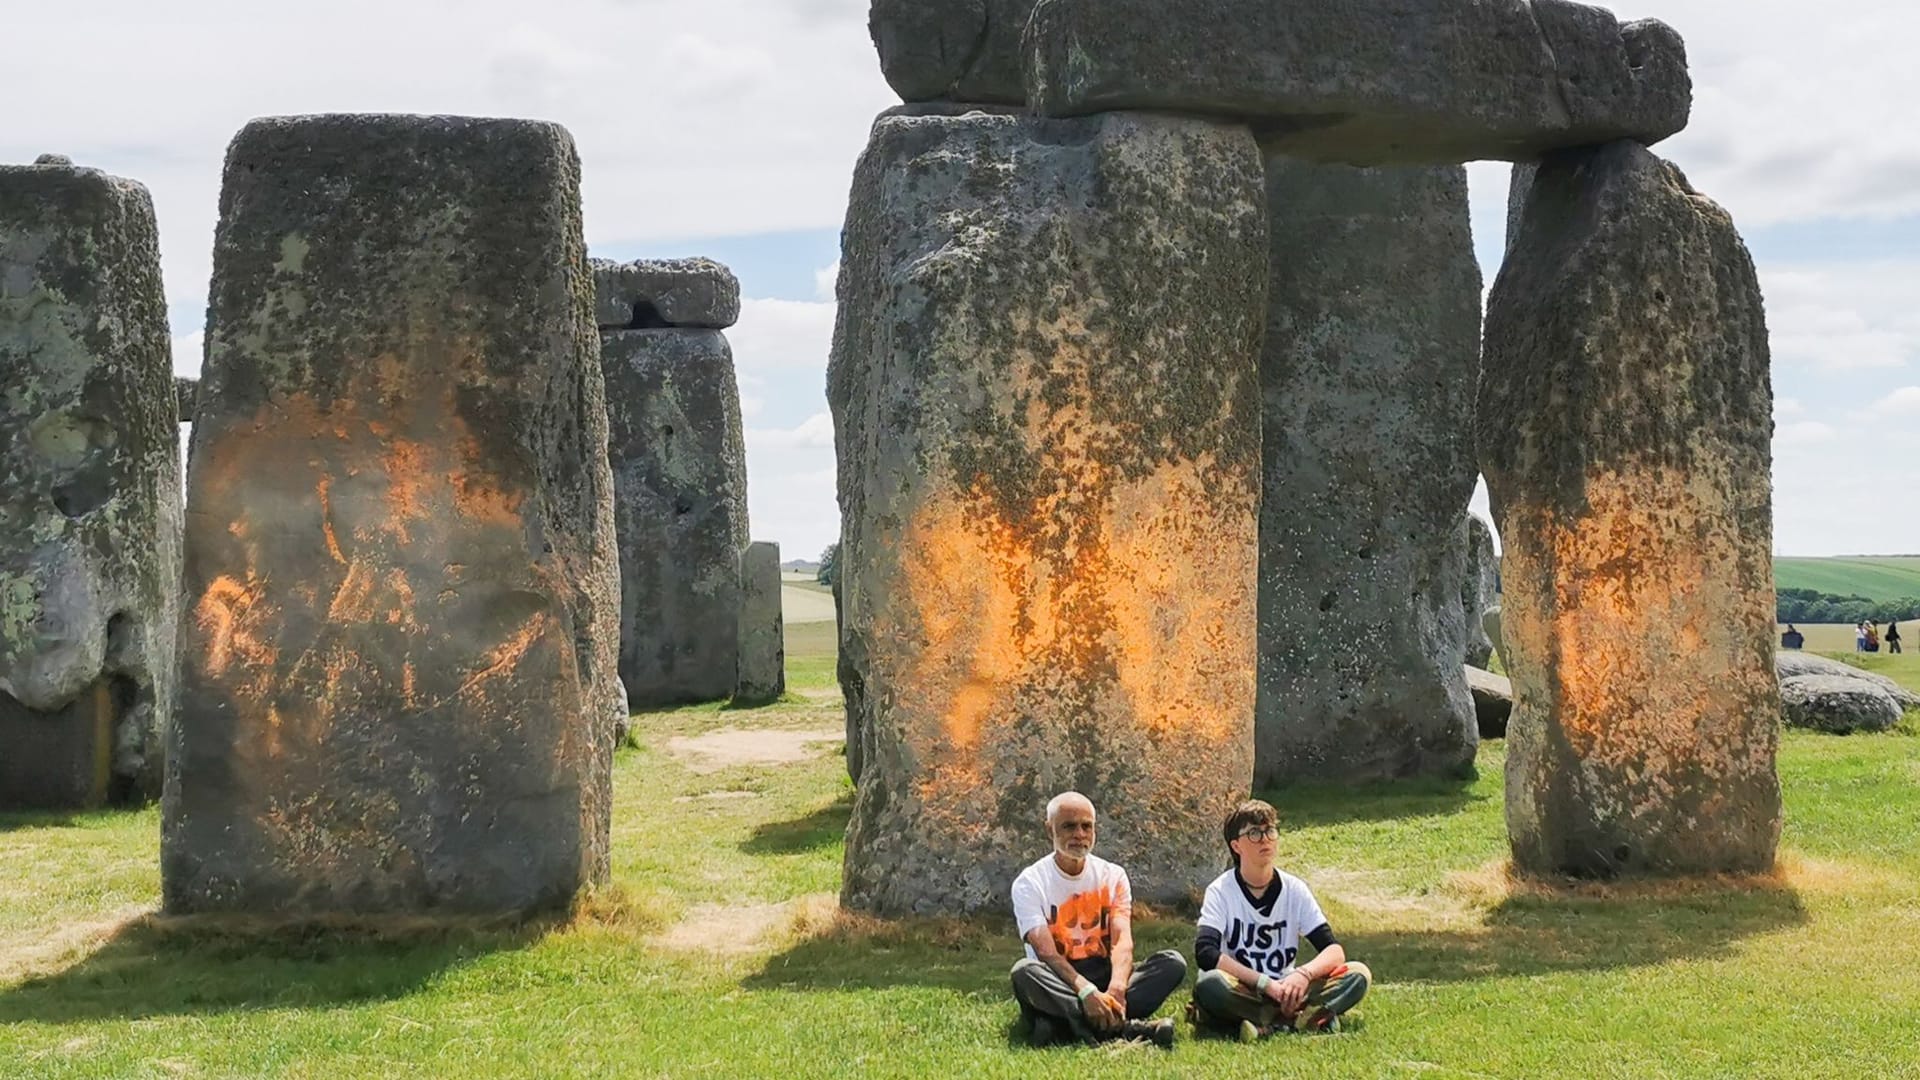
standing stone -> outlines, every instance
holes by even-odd
[[[0,166],[0,424],[0,805],[62,809],[159,794],[163,737],[172,710],[180,560],[179,456],[168,330],[152,204],[145,187],[47,154],[35,166]]]
[[[198,395],[199,383],[195,377],[175,376],[173,380],[176,395],[177,421],[181,423],[192,423]]]
[[[1486,670],[1494,653],[1494,644],[1488,633],[1484,616],[1498,605],[1498,559],[1489,523],[1470,511],[1462,518],[1461,541],[1465,549],[1467,565],[1462,591],[1462,598],[1467,634],[1466,665]]]
[[[1490,643],[1504,670],[1507,663],[1504,649],[1501,624],[1502,620],[1501,604],[1495,603],[1481,615],[1480,623],[1482,631]]]
[[[1306,779],[1378,780],[1421,775],[1458,775],[1471,767],[1477,748],[1474,712],[1462,669],[1468,630],[1460,591],[1466,572],[1459,527],[1475,482],[1471,421],[1479,344],[1480,277],[1471,242],[1464,168],[1453,167],[1358,169],[1269,156],[1266,163],[1272,258],[1267,337],[1262,367],[1265,492],[1260,521],[1260,652],[1255,783],[1266,786]]]
[[[1506,814],[1515,861],[1525,871],[1589,875],[1761,871],[1772,865],[1781,822],[1775,755],[1781,702],[1773,668],[1769,351],[1761,296],[1751,260],[1726,212],[1692,189],[1680,171],[1637,144],[1623,142],[1547,156],[1535,178],[1517,238],[1491,294],[1480,396],[1480,451],[1503,541],[1504,661],[1516,691],[1507,758]]]
[[[1036,0],[872,0],[868,26],[889,85],[907,102],[946,100],[958,102],[1025,105],[1021,39]]]
[[[743,550],[739,574],[741,579],[737,683],[733,693],[733,704],[753,708],[777,701],[785,691],[784,636],[779,545],[756,541]]]
[[[601,347],[605,375],[621,577],[620,670],[630,708],[650,707],[724,699],[735,689],[740,602],[740,557],[749,542],[744,441],[739,396],[730,346],[718,328],[607,329],[603,324]],[[669,275],[659,268],[672,264],[614,264],[593,262],[602,320],[624,307],[714,323],[738,313],[737,285],[732,299],[695,305],[683,302],[689,293],[724,291],[699,283],[712,275]]]
[[[1629,138],[1652,144],[1686,127],[1692,91],[1683,41],[1671,28],[1653,19],[1623,24],[1603,8],[1561,0],[1185,0],[1037,0],[1023,42],[1027,100],[1045,116],[1074,116],[1114,109],[1166,110],[1247,120],[1268,151],[1349,164],[1439,164],[1478,159],[1529,160],[1550,149]]]
[[[1258,151],[1246,129],[1185,118],[1120,113],[1064,123],[976,112],[964,115],[882,116],[856,172],[841,264],[839,325],[829,369],[841,482],[843,627],[867,715],[859,725],[865,756],[848,837],[843,903],[882,914],[951,914],[1006,907],[1008,881],[1046,845],[1041,825],[1047,799],[1068,787],[1087,793],[1101,810],[1103,853],[1128,867],[1141,900],[1184,898],[1219,870],[1218,822],[1247,791],[1251,774],[1259,403],[1256,367],[1265,297],[1266,243]]]
[[[162,852],[164,904],[170,912],[356,913],[521,911],[559,906],[607,870],[618,604],[605,412],[581,226],[578,157],[565,129],[539,121],[341,115],[254,120],[229,147],[214,258],[205,368],[190,457],[181,715],[170,744]]]

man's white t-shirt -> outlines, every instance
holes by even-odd
[[[1256,972],[1281,977],[1293,968],[1301,939],[1328,923],[1306,883],[1276,868],[1275,873],[1281,885],[1277,898],[1268,893],[1263,899],[1269,906],[1264,912],[1240,880],[1236,870],[1230,869],[1208,885],[1197,924],[1203,929],[1214,929],[1220,933],[1222,955],[1229,955]]]
[[[1023,940],[1031,930],[1044,926],[1049,928],[1056,950],[1069,961],[1108,957],[1111,952],[1111,921],[1117,913],[1131,916],[1130,882],[1124,869],[1090,854],[1080,874],[1071,877],[1062,872],[1051,853],[1024,869],[1012,886],[1012,903],[1018,931]],[[1029,959],[1036,956],[1030,944],[1025,948]]]

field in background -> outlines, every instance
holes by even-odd
[[[1005,976],[1019,949],[1008,919],[882,923],[838,913],[835,902],[852,793],[837,746],[842,723],[830,622],[788,624],[789,698],[758,711],[705,706],[642,714],[616,760],[612,883],[569,920],[521,929],[392,935],[305,933],[262,938],[158,928],[142,919],[158,903],[158,811],[0,816],[0,1076],[8,1077],[641,1077],[1046,1076],[1485,1077],[1912,1076],[1920,1048],[1920,850],[1920,738],[1896,734],[1838,738],[1786,732],[1780,758],[1787,813],[1782,873],[1760,881],[1552,888],[1513,884],[1503,875],[1502,744],[1485,744],[1476,781],[1270,791],[1282,814],[1281,863],[1311,881],[1346,945],[1379,979],[1353,1032],[1253,1046],[1193,1038],[1183,1021],[1177,1049],[1030,1050],[1021,1045]],[[1139,913],[1140,947],[1192,949],[1191,912]],[[1920,689],[1920,670],[1895,675]]]
[[[1920,556],[1845,558],[1801,558],[1779,557],[1775,559],[1776,588],[1808,589],[1840,596],[1859,596],[1878,601],[1896,600],[1908,597],[1920,597]]]

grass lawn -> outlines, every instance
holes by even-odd
[[[1881,601],[1920,596],[1920,555],[1852,558],[1809,558],[1775,557],[1775,575],[1777,588],[1802,588],[1842,596],[1858,595]]]
[[[768,710],[693,708],[639,717],[639,745],[618,755],[614,882],[567,922],[512,931],[250,937],[157,927],[139,917],[157,903],[157,811],[0,817],[0,1077],[440,1077],[608,1075],[696,1077],[1217,1075],[1385,1077],[1918,1076],[1920,1061],[1920,737],[1786,735],[1780,760],[1789,810],[1782,873],[1761,882],[1545,890],[1510,885],[1502,872],[1501,746],[1487,746],[1477,782],[1281,793],[1283,864],[1312,880],[1352,953],[1380,978],[1357,1030],[1332,1038],[1278,1040],[1252,1047],[1187,1037],[1171,1053],[1144,1048],[1026,1050],[1015,1036],[1005,974],[1018,948],[1005,920],[880,925],[834,909],[850,789],[831,743],[787,764],[723,763],[690,755],[687,741],[729,727],[830,735],[841,727],[828,626],[789,635],[792,694]],[[1191,947],[1188,916],[1175,912],[1141,922],[1142,948]]]

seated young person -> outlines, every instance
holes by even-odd
[[[1360,1002],[1370,986],[1371,972],[1362,964],[1349,961],[1306,883],[1274,867],[1278,831],[1276,810],[1264,801],[1242,802],[1227,818],[1222,832],[1235,866],[1208,885],[1199,918],[1195,952],[1200,973],[1193,995],[1194,1024],[1252,1040],[1278,1030],[1338,1032],[1341,1016]],[[1303,937],[1318,950],[1310,962],[1295,964]]]

